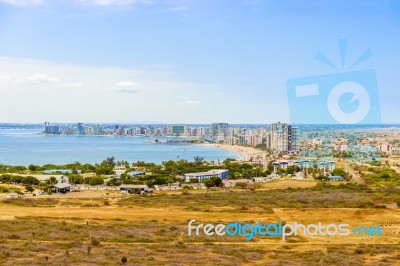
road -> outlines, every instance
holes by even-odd
[[[352,167],[347,163],[344,164],[345,171],[352,175],[352,180],[359,184],[365,184],[365,181],[360,177],[358,173],[356,173]]]

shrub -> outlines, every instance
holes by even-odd
[[[208,188],[214,187],[215,185],[215,184],[211,179],[207,179],[204,181],[204,185]]]
[[[8,193],[9,191],[9,189],[5,186],[0,186],[0,193]]]
[[[245,206],[242,206],[241,209],[241,211],[245,211],[250,209],[249,208]]]
[[[91,239],[91,245],[94,246],[99,246],[100,244],[100,242],[97,238],[93,237]]]
[[[357,254],[363,254],[364,252],[362,248],[359,247],[355,249],[354,253]]]
[[[235,184],[235,187],[238,187],[244,189],[247,187],[247,184],[243,182],[239,182]]]
[[[20,239],[21,237],[20,236],[15,234],[12,234],[7,237],[10,239]]]

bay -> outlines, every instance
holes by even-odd
[[[0,129],[0,164],[19,165],[24,165],[35,164],[39,165],[48,164],[65,164],[74,162],[89,163],[99,163],[107,157],[113,156],[118,160],[125,160],[131,163],[138,161],[153,162],[159,164],[163,161],[184,159],[190,161],[196,156],[200,156],[209,161],[222,161],[228,158],[239,158],[236,154],[219,148],[207,146],[187,144],[154,144],[148,143],[157,139],[153,137],[99,136],[72,136],[40,135],[41,130],[27,129]],[[158,138],[160,140],[164,138]]]

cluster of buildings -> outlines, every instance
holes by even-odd
[[[135,127],[133,128],[121,125],[114,125],[116,126],[107,125],[107,126],[99,124],[90,124],[86,125],[82,123],[72,124],[53,125],[48,122],[45,122],[44,134],[55,135],[107,135],[130,136],[141,136],[146,135],[150,132],[146,127]],[[162,129],[158,134],[163,134]]]
[[[307,159],[303,159],[305,160],[279,160],[275,162],[272,163],[272,164],[274,168],[274,173],[276,173],[279,168],[285,170],[290,166],[297,166],[303,169],[314,168],[316,168],[330,172],[335,168],[335,162],[331,160],[327,159],[316,160],[313,162]]]
[[[207,140],[230,145],[235,145],[256,146],[264,143],[267,148],[280,153],[298,154],[299,150],[300,132],[299,128],[285,123],[275,123],[269,128],[262,127],[258,128],[245,127],[241,126],[235,127],[230,127],[228,123],[213,123],[208,126],[168,125],[150,125],[138,126],[116,125],[85,124],[81,123],[73,124],[53,125],[46,121],[44,134],[67,135],[106,135],[129,136],[159,136],[194,137],[207,139]]]
[[[117,125],[87,124],[80,123],[74,124],[51,124],[45,121],[44,134],[55,135],[105,135],[128,136],[168,136],[191,137],[212,137],[213,135],[211,127],[201,126],[173,125],[143,125],[139,126]]]
[[[216,141],[231,145],[239,145],[256,146],[262,144],[264,144],[266,148],[276,153],[289,154],[298,154],[300,150],[300,131],[299,127],[296,127],[289,124],[277,122],[272,124],[271,128],[258,128],[254,129],[240,128],[229,128],[225,134],[220,134],[216,136]]]
[[[313,155],[324,153],[325,156],[336,157],[334,156],[341,157],[352,158],[355,160],[369,160],[383,156],[393,156],[400,155],[400,142],[391,141],[391,138],[364,136],[351,133],[347,135],[343,133],[342,136],[321,136],[314,138],[303,138],[300,142],[301,155],[312,157]]]

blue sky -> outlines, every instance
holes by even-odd
[[[400,59],[400,1],[311,1],[203,0],[199,1],[179,0],[0,0],[0,88],[2,101],[0,105],[0,122],[41,122],[45,121],[74,122],[111,122],[116,121],[182,123],[209,123],[219,121],[234,123],[268,123],[280,120],[290,122],[286,81],[293,78],[344,72],[368,47],[374,56],[351,70],[372,69],[376,70],[379,98],[380,107],[383,123],[397,123],[400,109],[398,91],[400,83],[398,72]],[[336,64],[340,65],[338,39],[348,39],[348,46],[345,69],[335,70],[316,60],[315,55],[319,50]]]

